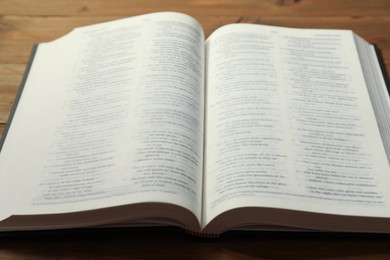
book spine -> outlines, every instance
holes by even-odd
[[[194,237],[205,239],[215,239],[219,237],[219,234],[205,233],[189,230],[186,230],[186,234],[188,234]]]

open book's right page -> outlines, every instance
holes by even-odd
[[[270,207],[331,214],[390,217],[390,170],[379,132],[351,31],[296,29],[244,24],[235,24],[222,27],[212,34],[207,41],[207,108],[206,129],[204,207],[203,224],[207,223],[222,212],[239,207]]]

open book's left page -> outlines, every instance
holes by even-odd
[[[175,13],[155,13],[76,29],[60,39],[39,45],[19,103],[0,154],[0,219],[13,215],[52,214],[88,210],[121,205],[150,202],[175,204],[192,212],[199,220],[201,205],[203,122],[204,34],[199,24],[191,17]]]

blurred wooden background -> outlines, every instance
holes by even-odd
[[[351,29],[368,41],[376,44],[381,49],[387,72],[390,73],[390,0],[188,0],[147,0],[143,1],[117,0],[0,0],[0,134],[2,133],[17,91],[33,44],[58,38],[76,27],[142,14],[161,11],[176,11],[186,13],[198,19],[203,26],[207,36],[218,27],[230,23],[252,23],[307,28]],[[177,230],[151,231],[135,229],[123,231],[82,233],[67,233],[63,235],[31,235],[20,237],[0,236],[0,259],[31,259],[54,258],[58,259],[133,258],[153,257],[176,258],[231,258],[252,258],[283,259],[287,258],[378,259],[390,258],[390,236],[377,236],[323,235],[272,233],[227,234],[217,241],[198,241]]]

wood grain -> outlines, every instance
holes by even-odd
[[[195,16],[199,15],[214,16],[233,16],[240,14],[259,16],[283,16],[290,15],[299,16],[303,15],[312,17],[319,16],[386,16],[389,14],[390,4],[388,0],[371,0],[367,1],[357,0],[329,0],[325,1],[321,0],[218,0],[211,1],[207,0],[189,0],[185,1],[169,0],[160,1],[158,0],[150,0],[146,1],[140,0],[133,1],[123,0],[108,1],[104,0],[69,0],[65,1],[57,0],[42,0],[36,1],[15,0],[0,2],[0,9],[3,14],[47,16],[131,16],[140,14],[165,10],[183,12]]]
[[[8,115],[14,101],[25,68],[25,64],[0,64],[0,94],[1,92],[0,99],[0,124],[6,122],[8,118]]]
[[[233,23],[249,23],[302,28],[350,29],[381,49],[387,72],[390,76],[390,0],[185,0],[59,0],[0,0],[0,134],[2,134],[23,75],[33,44],[53,40],[70,32],[73,28],[147,13],[163,11],[174,11],[186,13],[196,18],[202,25],[207,36],[223,25]],[[390,259],[390,236],[366,235],[274,233],[261,232],[240,234],[229,233],[216,240],[210,241],[198,240],[184,234],[182,230],[131,229],[118,231],[99,231],[75,233],[44,234],[34,234],[22,236],[12,236],[0,234],[0,259],[92,259],[165,258],[217,259],[221,258],[234,259],[321,259],[325,258],[342,259]],[[22,158],[18,163],[24,163]]]

